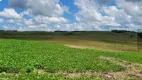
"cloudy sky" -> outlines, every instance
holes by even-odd
[[[25,30],[32,31],[51,31],[60,30],[67,31],[71,31],[78,30],[76,31],[85,30],[104,30],[120,29],[127,30],[131,30],[135,31],[142,28],[142,0],[0,0],[0,30],[12,30],[27,31]]]

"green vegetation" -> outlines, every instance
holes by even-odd
[[[34,39],[39,40],[44,40],[53,39],[57,37],[62,37],[69,38],[67,37],[75,38],[73,37],[81,39],[94,40],[100,41],[111,42],[111,43],[113,42],[118,43],[122,42],[125,43],[136,42],[137,40],[137,33],[131,32],[118,33],[106,31],[86,31],[82,32],[84,31],[80,32],[10,32],[0,31],[0,38],[6,38],[10,39],[8,38],[15,39],[21,39],[36,40]]]
[[[0,31],[0,38],[3,39],[11,39],[28,40],[33,40],[44,41],[56,43],[60,44],[69,45],[82,46],[87,48],[91,48],[101,50],[113,51],[114,52],[142,52],[139,48],[139,51],[137,49],[137,33],[131,32],[126,32],[120,33],[105,31],[94,31],[70,32],[12,32]]]
[[[1,48],[0,51],[1,54],[0,58],[1,60],[0,64],[2,64],[1,68],[1,72],[7,70],[6,72],[11,72],[12,70],[15,72],[16,72],[20,69],[24,69],[22,68],[29,70],[36,68],[42,68],[49,72],[63,71],[76,72],[80,71],[93,70],[97,71],[102,70],[106,71],[111,70],[117,71],[122,69],[123,71],[123,67],[113,64],[109,62],[105,62],[101,61],[95,57],[97,57],[101,55],[99,54],[104,53],[99,51],[84,50],[78,49],[74,49],[62,46],[62,45],[51,44],[44,42],[34,42],[9,40],[0,40],[1,45],[0,43]],[[108,54],[106,53],[105,53],[103,54]]]
[[[100,31],[68,32],[27,32],[4,31],[3,31],[0,31],[0,80],[28,80],[26,79],[33,80],[89,80],[116,79],[129,80],[127,79],[133,80],[142,79],[142,74],[141,76],[142,70],[142,58],[141,51],[142,53],[141,47],[142,49],[141,42],[141,38],[137,38],[137,33],[133,32],[114,32],[116,31],[111,32],[103,31],[105,32]],[[84,49],[79,49],[79,48],[83,48]],[[113,74],[115,75],[110,75]]]
[[[125,67],[122,66],[106,60],[107,61],[102,60],[99,58],[100,56],[113,57],[117,58],[130,62],[142,64],[142,55],[140,54],[125,52],[110,52],[97,50],[89,49],[78,49],[67,47],[66,47],[63,45],[56,44],[52,44],[47,42],[29,41],[21,40],[12,40],[0,39],[0,77],[4,78],[5,79],[6,78],[15,80],[15,79],[19,80],[32,79],[42,80],[41,79],[45,80],[48,79],[57,79],[61,80],[67,78],[62,75],[59,74],[59,75],[53,73],[59,73],[57,72],[64,73],[64,72],[71,73],[76,73],[80,72],[81,73],[89,71],[92,72],[99,72],[112,71],[114,72],[121,71],[125,70]],[[88,78],[89,77],[83,77],[79,78],[74,79],[76,80],[88,80]],[[46,74],[42,74],[38,73],[38,70],[42,70],[47,73]],[[94,77],[92,78],[90,77],[89,79],[98,79]]]

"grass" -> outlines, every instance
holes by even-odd
[[[86,71],[96,72],[103,71],[101,72],[108,71],[122,71],[126,69],[122,66],[116,64],[109,61],[104,61],[98,58],[101,56],[112,57],[118,58],[129,62],[139,63],[142,64],[142,55],[140,54],[133,53],[127,52],[110,52],[98,50],[90,49],[78,49],[67,47],[63,46],[65,45],[54,44],[46,42],[33,41],[19,40],[14,40],[0,39],[0,72],[13,73],[18,74],[18,77],[8,76],[7,74],[4,76],[0,76],[3,77],[7,76],[6,77],[10,79],[10,78],[17,79],[36,79],[38,80],[38,78],[34,78],[35,76],[38,77],[39,75],[39,80],[42,79],[61,79],[61,80],[65,78],[61,75],[57,76],[59,75],[39,74],[34,74],[36,73],[35,70],[37,70],[41,69],[48,73],[53,73],[60,72],[64,73],[65,72],[73,73],[82,72],[88,72]],[[74,80],[81,80],[84,78],[78,78]],[[84,80],[85,80],[89,79],[85,77]],[[31,75],[31,77],[28,76]]]
[[[97,31],[85,32],[34,32],[4,32],[0,31],[0,80],[6,79],[15,80],[28,80],[26,79],[33,80],[92,80],[98,80],[107,79],[106,76],[111,73],[115,75],[123,73],[128,77],[129,73],[124,72],[127,71],[131,72],[131,69],[128,68],[120,64],[117,64],[122,62],[123,61],[127,61],[127,62],[126,66],[128,66],[134,63],[138,64],[142,64],[141,45],[141,39],[137,38],[137,34],[133,32],[118,33],[110,32],[101,32]],[[142,68],[140,67],[138,68],[133,65],[132,65],[136,70],[132,71],[135,73],[130,73],[133,77],[127,78],[124,78],[127,80],[132,78],[132,80],[137,80],[137,77],[135,77],[138,73],[142,73],[138,70]],[[108,60],[104,60],[100,59],[100,57],[109,58],[111,59]],[[116,62],[118,60],[118,63],[115,63],[114,62],[111,58],[115,60],[116,58]],[[77,48],[71,48],[71,46],[75,46]],[[86,49],[77,49],[79,48],[88,48]],[[121,77],[118,76],[118,79],[121,79]],[[114,79],[113,76],[112,79]],[[68,46],[63,46],[66,45]],[[100,74],[99,76],[97,75]]]
[[[28,69],[39,68],[43,68],[49,72],[55,72],[60,70],[65,71],[70,71],[72,72],[90,70],[116,70],[117,72],[117,68],[119,71],[122,67],[116,65],[109,62],[103,62],[96,58],[96,57],[100,55],[96,54],[94,54],[88,50],[84,50],[68,48],[61,45],[51,44],[44,42],[32,42],[24,41],[6,40],[1,40],[0,43],[2,43],[0,46],[2,46],[0,50],[1,54],[0,60],[1,59],[2,59],[0,63],[7,68],[18,68],[16,69],[24,68]],[[100,53],[97,51],[95,51],[95,53]],[[118,68],[115,67],[120,67],[120,69]],[[81,54],[81,58],[80,56]]]
[[[131,43],[133,44],[129,43],[130,44],[123,43],[125,44],[119,43],[115,43],[105,42],[94,40],[88,40],[76,38],[55,38],[57,39],[47,40],[42,40],[44,41],[48,41],[48,42],[60,44],[69,45],[81,47],[89,48],[93,49],[102,50],[114,52],[138,52],[138,53],[142,51],[137,51],[137,43]]]
[[[122,33],[117,33],[106,31],[90,31],[86,32],[88,31],[82,32],[4,32],[0,31],[0,34],[1,38],[9,38],[22,39],[26,39],[30,40],[28,39],[34,40],[32,39],[40,40],[44,40],[44,39],[46,40],[58,37],[65,37],[66,39],[66,37],[70,38],[68,37],[75,38],[73,37],[77,38],[75,37],[82,39],[93,40],[102,41],[109,42],[113,42],[117,43],[115,42],[121,43],[119,42],[123,43],[121,42],[127,43],[132,42],[136,42],[137,38],[137,33],[128,32]],[[132,36],[134,37],[131,37]]]
[[[46,41],[60,44],[77,46],[81,46],[85,47],[90,48],[101,50],[104,50],[116,52],[135,52],[139,53],[142,52],[141,49],[137,48],[137,33],[132,32],[118,33],[111,32],[105,31],[98,31],[74,32],[42,32],[2,32],[1,30],[0,34],[0,38],[3,39],[12,39],[27,40],[31,40]]]

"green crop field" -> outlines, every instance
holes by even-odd
[[[142,0],[0,0],[0,80],[142,80]]]
[[[142,61],[142,55],[138,53],[130,52],[112,52],[99,50],[91,49],[80,49],[67,47],[62,44],[51,43],[38,41],[17,40],[11,39],[0,39],[0,80],[96,80],[111,79],[109,78],[114,79],[114,78],[119,79],[142,79],[142,65],[141,67]],[[112,74],[117,77],[111,77],[111,73]],[[116,73],[118,74],[113,74]]]
[[[73,32],[12,32],[0,31],[0,38],[3,39],[11,39],[26,40],[43,41],[53,43],[68,45],[80,47],[80,46],[82,47],[94,49],[110,51],[115,52],[142,52],[141,49],[137,48],[137,33],[133,32],[115,33],[116,32],[104,31],[95,31]],[[140,50],[137,50],[138,49]]]

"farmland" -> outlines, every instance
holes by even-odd
[[[70,34],[72,33],[67,33],[63,35],[62,33],[53,33],[42,33],[36,35],[32,33],[26,34],[22,32],[17,34],[16,32],[8,34],[9,33],[1,33],[0,46],[0,78],[5,80],[28,80],[26,79],[33,80],[92,80],[99,80],[108,79],[106,80],[115,79],[142,79],[142,56],[140,51],[136,51],[136,34],[134,33],[128,33],[124,35],[124,33],[121,33],[121,35],[117,34],[118,33],[111,34],[112,36],[108,35],[113,38],[112,39],[108,39],[110,38],[106,36],[110,33],[105,33],[98,32],[97,34],[103,34],[103,36],[89,35],[90,34],[88,31],[88,35],[84,35],[81,33],[73,33],[74,35]],[[73,48],[70,46],[66,46],[65,45],[83,46],[87,47],[83,49],[77,48]],[[130,35],[134,34],[133,35],[135,36],[131,39],[130,40]],[[106,44],[109,44],[109,46],[118,46],[116,48],[110,47]],[[116,34],[120,37],[119,38],[115,36]],[[100,49],[99,50],[100,46],[104,48]],[[106,46],[105,45],[109,48],[107,48],[102,46]],[[102,37],[106,37],[107,38],[105,39]],[[99,46],[98,47],[95,47],[97,45]],[[125,48],[121,48],[124,47],[125,44]],[[126,51],[123,49],[127,49]],[[99,42],[97,43],[94,42]]]
[[[1,31],[0,34],[0,38],[5,39],[10,39],[27,40],[46,41],[52,43],[62,44],[71,46],[75,46],[80,47],[80,46],[84,48],[90,48],[94,49],[103,50],[119,52],[137,52],[137,51],[141,52],[141,51],[138,47],[137,41],[138,43],[137,37],[137,33],[133,32],[118,33],[105,31],[94,31],[76,32],[9,32]],[[138,48],[139,50],[137,50]]]
[[[142,80],[142,0],[0,0],[0,80]]]

